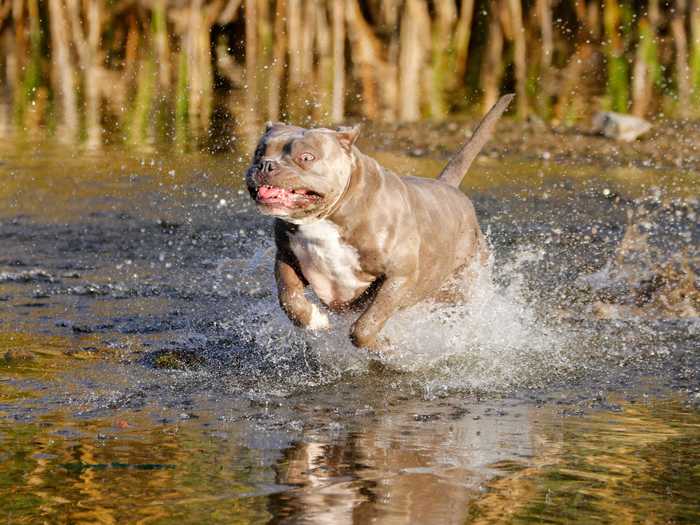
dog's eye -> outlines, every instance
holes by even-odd
[[[308,152],[304,152],[299,156],[299,160],[304,163],[311,162],[315,160],[315,156],[312,154]]]

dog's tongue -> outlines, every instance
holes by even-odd
[[[282,188],[267,186],[261,186],[258,190],[258,194],[259,198],[264,199],[281,198],[288,192]]]

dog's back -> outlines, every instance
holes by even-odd
[[[404,219],[404,223],[398,228],[403,231],[404,244],[414,232],[417,239],[416,248],[418,252],[419,273],[422,277],[416,288],[417,296],[427,296],[440,287],[446,276],[450,275],[457,269],[473,261],[484,263],[488,257],[487,246],[478,222],[473,203],[462,191],[441,181],[409,176],[399,177],[405,188],[405,196],[410,201],[411,219],[410,223]]]

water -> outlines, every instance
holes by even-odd
[[[385,328],[393,346],[379,356],[358,351],[346,340],[351,318],[332,316],[332,332],[313,335],[291,327],[275,303],[271,269],[273,254],[269,220],[255,214],[241,185],[246,154],[211,155],[165,149],[81,151],[58,143],[5,141],[0,149],[0,518],[12,523],[59,522],[376,522],[386,523],[617,522],[623,515],[631,521],[690,523],[700,521],[698,455],[700,445],[697,266],[697,178],[693,173],[659,169],[579,167],[516,157],[482,160],[465,182],[494,251],[493,282],[482,279],[466,305],[420,305],[397,316]],[[435,175],[441,162],[430,157],[417,159],[389,148],[375,154],[386,166],[423,175]]]

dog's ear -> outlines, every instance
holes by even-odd
[[[269,132],[269,131],[278,126],[284,126],[284,123],[280,122],[267,121],[265,125],[265,133]]]
[[[360,129],[360,124],[352,127],[338,127],[336,130],[336,136],[338,141],[342,147],[348,151],[350,151],[353,145],[357,139],[359,135]]]

